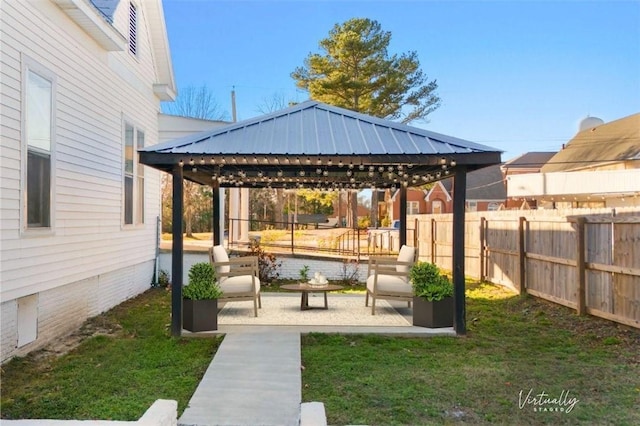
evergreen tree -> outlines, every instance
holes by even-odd
[[[323,53],[312,53],[305,59],[303,67],[297,67],[291,75],[298,87],[308,91],[312,99],[377,117],[400,121],[407,123],[417,120],[425,120],[428,115],[440,106],[440,99],[435,92],[438,86],[436,80],[428,81],[422,71],[415,51],[391,55],[387,51],[391,38],[391,33],[382,30],[381,25],[376,21],[363,18],[353,18],[342,24],[336,24],[327,38],[320,41],[319,46]]]

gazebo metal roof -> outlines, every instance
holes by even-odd
[[[212,179],[217,179],[220,187],[314,187],[322,189],[357,189],[366,187],[385,188],[420,185],[447,177],[456,165],[463,165],[472,170],[500,162],[500,150],[457,138],[402,124],[365,115],[314,101],[306,102],[269,114],[142,149],[139,162],[169,172],[177,165],[184,166],[184,178],[211,186]]]
[[[400,244],[406,244],[406,187],[424,185],[453,175],[456,189],[453,195],[453,241],[452,248],[454,295],[454,327],[459,334],[465,334],[464,214],[467,172],[500,163],[500,151],[490,147],[312,101],[308,101],[281,111],[139,150],[140,163],[171,173],[173,177],[172,250],[172,333],[180,336],[182,328],[183,216],[183,178],[213,187],[213,244],[220,244],[219,207],[220,187],[248,187],[315,188],[325,190],[356,190],[363,188],[400,190]]]

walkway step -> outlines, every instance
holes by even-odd
[[[217,352],[178,423],[184,426],[223,426],[227,425],[242,426],[298,426],[300,421],[301,394],[300,347],[300,332],[260,331],[244,333],[227,333]]]
[[[310,402],[301,404],[301,409],[300,426],[327,426],[327,422],[325,410],[323,402]]]

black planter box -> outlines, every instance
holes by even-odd
[[[204,300],[197,300],[183,299],[183,328],[193,332],[217,330],[217,313],[218,299]]]
[[[413,325],[430,328],[451,327],[453,326],[453,318],[454,314],[452,297],[448,297],[440,301],[429,301],[421,297],[413,297]]]

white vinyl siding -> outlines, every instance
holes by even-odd
[[[157,144],[157,124],[160,104],[153,91],[156,75],[145,20],[145,1],[138,4],[137,58],[127,51],[108,52],[68,17],[64,11],[52,2],[0,1],[0,70],[0,132],[2,136],[0,147],[0,223],[2,231],[0,235],[0,310],[2,314],[2,361],[17,353],[17,299],[38,294],[38,332],[36,341],[23,347],[29,351],[69,326],[58,321],[67,314],[82,323],[87,312],[98,313],[149,287],[152,278],[156,236],[155,222],[160,213],[160,172],[150,168],[144,169],[143,200],[135,200],[133,220],[140,219],[141,226],[123,227],[123,116],[144,132],[144,144]],[[27,146],[24,124],[27,68],[53,82],[51,165],[51,223],[45,232],[27,228],[26,206]],[[83,289],[83,296],[72,305],[63,303],[71,285],[85,287],[98,278],[103,287],[98,294]],[[114,17],[114,26],[122,35],[128,32],[129,2],[120,2]],[[102,298],[90,304],[100,308],[78,311],[86,295]],[[55,303],[50,298],[53,294],[61,298]],[[117,271],[118,278],[105,282]],[[37,64],[50,73],[42,72]]]

